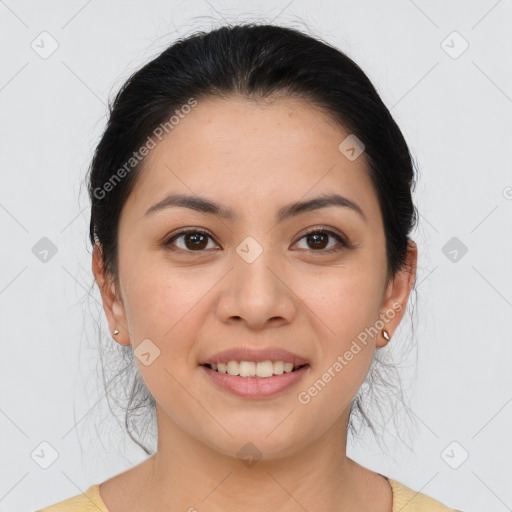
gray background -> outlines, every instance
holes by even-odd
[[[349,455],[362,464],[465,512],[512,510],[512,338],[512,174],[511,170],[512,56],[512,1],[318,1],[295,0],[282,2],[186,1],[0,1],[0,131],[1,178],[0,211],[2,242],[0,276],[1,347],[0,458],[0,511],[25,512],[70,497],[142,461],[145,457],[109,415],[102,383],[96,369],[99,292],[87,293],[92,282],[91,253],[87,238],[89,210],[83,179],[106,120],[106,102],[130,74],[176,39],[197,29],[210,29],[226,21],[264,20],[305,29],[346,51],[368,74],[405,135],[420,170],[415,200],[421,214],[419,229],[412,234],[419,247],[417,322],[413,344],[418,346],[401,369],[416,425],[401,427],[405,443],[395,443],[394,425],[384,426],[392,455],[380,452],[369,433],[349,445]],[[388,349],[400,357],[411,333],[407,315]],[[56,254],[40,252],[55,245]],[[105,335],[107,322],[100,316]]]

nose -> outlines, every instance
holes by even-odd
[[[221,320],[226,323],[243,322],[248,329],[260,330],[272,324],[275,328],[292,322],[297,312],[298,299],[293,292],[293,283],[286,281],[288,276],[291,281],[290,274],[286,272],[282,265],[272,253],[272,249],[266,249],[253,261],[247,260],[237,254],[234,258],[234,267],[226,277],[217,306],[217,312]]]

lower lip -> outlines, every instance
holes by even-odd
[[[206,366],[201,366],[206,373],[213,381],[217,385],[223,389],[228,391],[235,395],[246,398],[258,399],[272,397],[282,392],[297,383],[305,374],[309,368],[309,364],[295,371],[279,375],[275,375],[266,378],[248,377],[243,377],[220,373]]]

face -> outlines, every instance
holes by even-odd
[[[350,403],[364,380],[376,348],[383,347],[382,326],[392,335],[402,317],[415,273],[406,271],[388,280],[383,223],[364,152],[354,161],[337,148],[349,134],[324,112],[303,100],[288,98],[262,103],[235,98],[201,100],[147,156],[140,178],[122,210],[119,226],[119,289],[102,285],[102,296],[111,331],[119,328],[118,343],[131,343],[142,378],[155,399],[159,416],[206,446],[233,456],[250,441],[268,458],[290,454],[346,423]],[[259,349],[281,348],[301,357],[309,363],[286,389],[268,396],[240,396],[219,385],[201,363],[220,351],[240,347]],[[174,194],[204,198],[231,212],[231,217],[174,205],[147,210]],[[349,200],[354,206],[332,204],[321,208],[285,209],[289,204],[335,194]],[[103,277],[97,250],[92,267],[101,286]]]

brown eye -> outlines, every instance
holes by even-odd
[[[307,241],[311,244],[314,249],[323,249],[328,245],[328,241],[329,235],[328,235],[324,232],[317,232],[310,234],[306,235]]]
[[[213,240],[212,236],[207,232],[199,229],[188,229],[180,232],[172,237],[165,243],[172,251],[184,253],[199,252],[207,250],[209,240]],[[306,239],[306,250],[322,254],[336,252],[340,250],[348,245],[342,236],[330,230],[322,229],[318,229],[305,234],[300,240]],[[329,248],[329,238],[335,239],[338,243]],[[174,243],[182,238],[182,246]]]
[[[209,239],[212,240],[212,237],[205,231],[194,229],[182,231],[174,236],[166,242],[165,246],[172,246],[176,240],[183,239],[183,245],[178,247],[177,249],[171,248],[173,250],[180,252],[199,252],[207,249]]]
[[[330,253],[338,251],[342,248],[347,246],[347,244],[343,238],[335,232],[328,230],[318,230],[312,231],[303,236],[300,240],[306,239],[306,243],[307,245],[306,250],[313,252]],[[337,247],[336,246],[326,249],[328,245],[330,236],[338,242]]]

